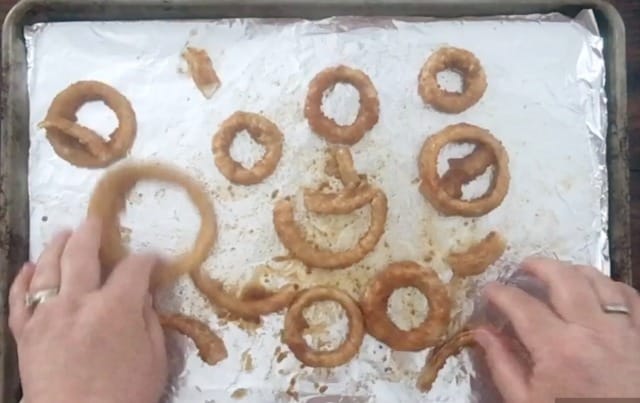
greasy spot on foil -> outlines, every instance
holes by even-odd
[[[285,351],[283,351],[278,354],[277,354],[276,358],[276,362],[279,363],[283,361],[288,355],[289,354]]]
[[[297,401],[299,400],[299,393],[294,389],[295,387],[297,378],[295,376],[291,378],[287,391],[286,389],[286,394],[292,398]]]
[[[245,350],[242,354],[241,358],[242,360],[242,367],[243,371],[248,372],[250,372],[254,370],[253,358],[249,350]]]
[[[236,389],[231,395],[232,398],[235,399],[241,399],[247,396],[248,392],[248,390],[244,388],[238,388],[240,389]]]

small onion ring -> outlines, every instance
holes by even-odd
[[[304,189],[304,202],[306,209],[312,212],[322,214],[347,214],[352,212],[369,204],[378,193],[378,189],[364,182],[361,182],[355,186],[349,186],[337,193],[327,193],[317,190]]]
[[[362,235],[357,244],[348,250],[335,252],[330,250],[322,249],[306,240],[304,234],[295,221],[293,202],[288,198],[280,200],[276,203],[273,216],[275,229],[281,241],[291,254],[306,264],[312,267],[331,269],[339,269],[347,267],[361,260],[374,249],[384,233],[388,210],[387,198],[379,189],[371,201],[370,226],[366,233]]]
[[[428,357],[425,365],[418,377],[417,386],[420,391],[425,392],[429,390],[432,386],[437,377],[438,373],[443,367],[449,357],[460,353],[463,348],[468,347],[474,347],[476,344],[472,332],[467,330],[458,333],[441,345],[434,348]]]
[[[172,314],[166,315],[164,314],[160,316],[160,323],[163,328],[174,330],[188,337],[193,340],[201,358],[205,362],[210,365],[214,365],[227,358],[228,354],[223,340],[217,335],[204,323],[194,318],[180,314]]]
[[[182,254],[172,261],[162,263],[162,267],[154,271],[151,280],[152,288],[164,287],[172,283],[180,276],[188,273],[199,268],[209,254],[214,245],[217,235],[216,218],[213,205],[202,185],[183,172],[167,165],[148,163],[128,164],[121,165],[107,172],[98,182],[92,194],[88,209],[88,216],[100,217],[103,223],[100,254],[100,259],[103,266],[106,270],[110,270],[129,254],[129,249],[123,244],[120,228],[119,212],[124,210],[126,196],[139,181],[147,180],[167,182],[183,188],[199,211],[201,218],[201,223],[195,243],[189,252]]]
[[[301,292],[290,307],[285,317],[283,340],[289,347],[298,360],[310,367],[336,367],[347,363],[358,353],[365,334],[363,317],[359,305],[347,294],[340,290],[327,287],[314,287]],[[308,326],[303,314],[303,310],[312,304],[321,301],[334,301],[341,305],[345,311],[350,324],[348,333],[344,342],[336,349],[329,351],[318,351],[311,348],[303,338],[303,330]]]
[[[419,159],[419,168],[422,181],[420,189],[425,198],[440,212],[445,215],[458,215],[466,217],[477,217],[488,213],[501,204],[507,193],[510,181],[510,176],[508,168],[509,160],[506,150],[501,143],[488,131],[466,123],[449,126],[427,139],[422,148]],[[437,167],[438,157],[443,147],[449,143],[463,143],[468,142],[489,148],[495,156],[496,163],[494,176],[488,192],[481,197],[470,201],[456,199],[448,194],[441,186],[441,180],[438,174]]]
[[[495,164],[495,155],[486,146],[478,145],[470,154],[462,158],[453,158],[449,159],[449,170],[441,177],[441,186],[451,197],[461,199],[463,195],[462,186],[470,182],[485,172],[488,167]]]
[[[205,50],[191,47],[187,47],[182,56],[188,64],[189,72],[194,82],[205,98],[210,99],[220,86],[221,83],[216,72],[213,67],[213,64],[209,56]]]
[[[216,165],[222,174],[233,183],[245,185],[251,185],[259,183],[274,172],[282,155],[283,143],[283,135],[276,125],[261,115],[252,113],[237,111],[224,121],[213,140],[213,151]],[[250,169],[245,168],[231,157],[230,148],[236,136],[243,130],[247,130],[253,140],[265,147],[265,155]]]
[[[472,106],[483,96],[487,86],[487,81],[485,73],[478,59],[471,52],[461,49],[450,47],[444,47],[432,54],[422,67],[419,77],[419,92],[424,102],[431,105],[439,111],[447,113],[460,113]],[[462,93],[446,91],[438,86],[437,73],[450,69],[460,72],[463,78],[463,89]]]
[[[361,305],[365,319],[368,333],[394,350],[403,351],[418,351],[440,343],[446,331],[450,320],[451,308],[451,301],[446,287],[432,269],[428,267],[424,268],[412,261],[403,261],[390,264],[371,281],[362,298]],[[427,298],[429,307],[427,316],[423,323],[417,327],[406,331],[398,328],[388,315],[387,311],[389,299],[393,292],[398,288],[415,287]]]
[[[310,83],[304,111],[306,117],[313,131],[333,143],[352,145],[361,140],[365,133],[373,128],[378,121],[379,115],[379,102],[377,92],[369,77],[362,71],[341,65],[336,67],[328,68],[317,74]],[[360,107],[355,121],[349,125],[340,125],[333,119],[325,115],[322,110],[323,94],[339,82],[351,84],[357,89],[360,95]]]
[[[270,295],[259,298],[245,299],[237,297],[230,293],[225,291],[223,283],[208,276],[202,268],[191,272],[191,278],[197,288],[212,304],[225,310],[233,316],[250,321],[259,321],[260,317],[264,315],[277,312],[289,306],[292,301],[298,293],[298,287],[295,285],[286,285]]]
[[[496,262],[503,254],[506,249],[506,242],[502,236],[493,230],[486,237],[463,252],[453,252],[448,255],[446,261],[456,276],[465,277],[480,274],[485,271],[487,267]]]
[[[101,168],[106,167],[126,156],[133,144],[136,135],[137,125],[135,113],[128,99],[114,88],[104,83],[96,81],[79,81],[69,86],[55,97],[44,120],[39,126],[46,129],[47,137],[57,155],[74,165],[87,168]],[[115,113],[119,122],[118,126],[109,136],[109,141],[105,141],[98,133],[77,123],[77,113],[84,104],[92,101],[102,101]]]

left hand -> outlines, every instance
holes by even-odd
[[[89,219],[73,232],[64,232],[57,235],[44,250],[36,264],[26,263],[16,278],[10,292],[10,327],[17,342],[20,372],[25,402],[30,403],[96,402],[101,403],[158,403],[167,379],[167,360],[163,333],[149,293],[149,280],[157,259],[149,256],[131,255],[122,261],[102,285],[98,255],[102,225],[97,219]],[[41,291],[51,291],[51,296],[32,307],[25,306],[25,297]]]

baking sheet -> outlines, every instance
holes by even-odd
[[[410,259],[429,264],[448,282],[450,274],[442,259],[452,247],[462,248],[495,228],[509,240],[510,248],[501,261],[486,274],[465,284],[452,329],[462,323],[470,310],[476,285],[506,273],[522,257],[536,253],[593,264],[608,274],[605,144],[606,128],[602,42],[590,12],[582,12],[574,21],[556,14],[452,21],[419,19],[342,17],[319,21],[234,19],[217,21],[53,23],[33,25],[25,30],[28,51],[31,143],[29,170],[31,222],[31,255],[36,258],[48,238],[61,227],[75,225],[84,215],[90,191],[103,171],[74,168],[56,156],[38,127],[54,95],[76,80],[101,80],[114,86],[131,100],[139,121],[138,137],[131,153],[133,158],[169,161],[184,168],[206,184],[216,202],[220,233],[215,250],[204,267],[231,287],[268,277],[271,283],[295,281],[303,285],[332,284],[358,296],[367,280],[391,261]],[[467,353],[449,361],[428,395],[419,394],[414,387],[415,375],[424,362],[425,353],[394,353],[367,336],[357,360],[333,370],[303,368],[281,343],[282,315],[270,315],[259,328],[221,320],[185,280],[161,296],[162,309],[187,312],[209,322],[225,338],[230,358],[213,368],[201,363],[190,342],[171,336],[172,382],[166,400],[178,402],[207,401],[338,401],[337,396],[351,396],[350,401],[460,401],[478,398],[472,390],[474,368]],[[287,253],[278,240],[271,222],[273,198],[296,194],[305,186],[316,186],[327,179],[323,172],[326,143],[310,131],[302,113],[308,82],[322,68],[341,63],[362,69],[370,76],[380,95],[381,111],[379,124],[351,149],[359,172],[368,174],[388,195],[390,212],[385,235],[373,253],[352,268],[339,272],[308,272],[299,264],[272,260]],[[502,141],[510,155],[511,188],[503,204],[484,218],[470,219],[440,217],[423,199],[417,189],[417,154],[426,137],[450,124],[468,122],[490,130]],[[212,137],[220,123],[236,110],[262,113],[277,124],[285,135],[284,155],[274,175],[261,184],[247,188],[230,185],[214,166],[210,148]],[[168,254],[185,249],[194,239],[198,216],[182,192],[156,184],[142,184],[132,193],[123,222],[133,250],[154,248]],[[444,115],[424,106],[417,92],[417,73],[429,54],[444,45],[463,47],[475,53],[486,70],[489,86],[480,103],[459,115]],[[339,249],[350,246],[368,224],[367,210],[345,217],[311,217],[298,209],[300,220],[321,244]],[[186,74],[180,55],[186,44],[207,49],[223,84],[211,100],[204,99]],[[339,85],[325,103],[325,110],[343,123],[356,114],[357,92]],[[424,299],[409,291],[394,297],[390,307],[397,321],[406,325],[419,321],[409,310],[425,311]],[[80,121],[106,134],[116,125],[115,117],[102,106],[90,104],[79,112]],[[242,134],[235,143],[232,154],[244,163],[254,162],[260,151]],[[313,309],[311,321],[333,322],[341,313],[330,304]],[[314,343],[334,340],[340,326],[317,326]],[[446,156],[459,155],[465,149],[449,149]],[[468,189],[472,194],[484,185],[482,180]]]

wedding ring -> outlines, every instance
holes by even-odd
[[[27,294],[25,298],[25,303],[28,308],[34,308],[59,294],[59,288],[50,288]]]

